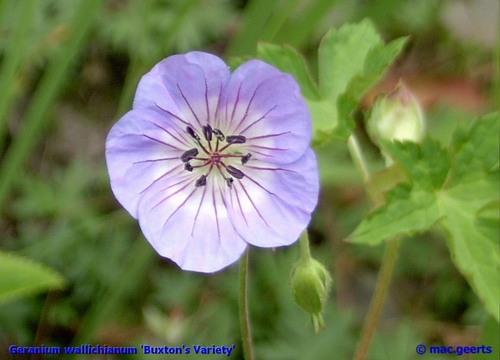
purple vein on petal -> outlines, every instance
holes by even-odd
[[[177,147],[160,140],[152,137],[148,135],[144,134],[141,134],[141,136],[143,136],[151,140],[159,143],[166,146],[176,150],[181,151],[181,149]]]
[[[290,150],[289,148],[285,149],[281,148],[268,147],[259,145],[250,145],[247,147],[254,149],[272,150],[275,151],[286,151]]]
[[[180,180],[175,183],[169,185],[161,189],[160,191],[164,191],[186,182],[192,181],[192,176],[184,176],[184,178]],[[171,196],[170,194],[167,198]]]
[[[182,97],[189,108],[191,112],[197,121],[200,126],[202,126],[202,125],[199,119],[193,109],[191,105],[188,101],[178,83],[177,82],[177,87]]]
[[[206,119],[207,123],[210,123],[210,113],[208,97],[208,87],[206,79],[206,77],[204,77],[205,89],[205,101],[207,113]]]
[[[193,236],[194,229],[197,221],[198,216],[200,212],[202,204],[204,200],[206,194],[207,186],[203,187],[203,191],[198,208],[198,209],[194,218],[193,226],[191,232],[191,236]]]
[[[265,224],[267,226],[270,228],[270,227],[267,223],[264,217],[263,217],[254,203],[247,190],[241,181],[239,182],[243,190],[247,196],[250,202],[256,211],[259,216]]]
[[[144,193],[146,191],[154,185],[159,181],[161,180],[171,173],[175,170],[176,170],[183,165],[178,165],[162,175],[158,178],[154,180],[154,181],[141,191],[138,193],[140,194]]]
[[[247,141],[252,140],[267,138],[273,137],[277,137],[283,135],[289,134],[290,132],[291,131],[287,131],[285,132],[274,134],[265,135],[252,137],[247,137],[246,139]]]
[[[168,130],[161,126],[153,122],[149,122],[152,124],[162,130],[180,143],[185,146],[189,146],[189,144],[187,143],[185,138],[180,139]],[[179,133],[176,128],[177,135]]]
[[[214,211],[216,223],[218,236],[219,244],[221,244],[220,230],[218,214],[216,202],[215,197],[215,193],[214,186],[212,186],[212,202],[214,207]]]
[[[235,196],[238,204],[238,206],[240,210],[241,215],[244,220],[246,225],[248,226],[248,223],[243,210],[240,199],[238,194],[238,190],[236,184],[233,187]],[[233,202],[232,200],[232,196],[231,198],[231,202]]]
[[[187,184],[177,190],[171,194],[162,199],[153,206],[152,209],[156,208],[158,206],[164,202],[169,199],[173,196],[184,190],[189,184],[188,182]],[[167,189],[165,189],[160,190],[163,191]]]
[[[279,200],[283,203],[287,205],[288,206],[293,207],[295,206],[291,204],[286,201],[271,191],[267,189],[263,186],[260,183],[249,176],[247,174],[246,178],[253,182],[255,184],[262,189]]]
[[[249,110],[254,99],[258,88],[260,86],[257,86],[254,90],[254,91],[247,105],[244,116],[242,117],[236,127],[236,133],[237,131],[247,117],[249,113]],[[233,111],[232,118],[234,118],[234,108]],[[235,109],[237,104],[237,102],[235,105]],[[241,131],[242,132],[246,130]]]
[[[218,118],[221,123],[221,119],[219,119],[219,112],[221,95],[223,88],[223,84],[221,84],[219,90],[219,94],[217,98],[217,104],[215,108],[214,125],[215,123]],[[215,124],[219,126],[222,124],[218,123],[220,124]],[[227,117],[227,114],[226,115]]]
[[[225,196],[224,198],[225,191],[222,191],[221,187],[219,192],[221,199],[221,200],[225,208],[227,214],[230,212],[228,208],[228,206]],[[231,222],[232,229],[233,227],[234,232],[241,236],[237,230]],[[245,219],[245,221],[248,227],[248,224],[243,214],[244,221]],[[233,201],[231,196],[231,205]]]
[[[244,166],[247,168],[259,170],[274,171],[284,171],[293,173],[297,173],[296,171],[288,169],[282,168],[270,168],[255,166],[249,165]]]
[[[234,120],[235,113],[239,103],[240,99],[240,95],[241,91],[242,83],[240,83],[238,89],[236,96],[236,98],[234,101],[233,107],[230,118],[229,117],[230,121]],[[236,128],[237,130],[237,125]]]
[[[152,162],[156,162],[172,160],[179,160],[179,156],[175,156],[177,157],[166,158],[152,159],[139,161],[133,162],[133,164],[148,163]]]
[[[186,125],[192,125],[189,122],[176,115],[170,111],[165,109],[164,109],[157,104],[155,102],[156,107],[162,111],[173,117],[181,122]]]
[[[256,150],[252,150],[252,154],[255,155],[255,154],[269,158],[273,158],[276,156],[268,154],[261,152],[260,152]]]
[[[270,109],[261,117],[250,124],[245,128],[242,130],[238,132],[242,134],[246,131],[251,127],[262,120],[266,118],[267,115],[277,107],[277,104]]]
[[[188,200],[194,193],[198,188],[194,188],[191,192],[186,198],[172,213],[166,220],[163,224],[163,226],[165,226],[174,214],[184,206]],[[155,207],[161,203],[162,202],[166,200],[167,199],[165,199],[155,206]],[[185,187],[179,190],[180,191],[184,189],[187,185]],[[175,194],[176,193],[172,194],[171,195],[171,196]],[[177,190],[176,194],[178,192]]]

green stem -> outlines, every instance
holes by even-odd
[[[248,266],[249,250],[247,249],[240,262],[239,284],[239,307],[240,327],[242,340],[244,359],[247,360],[255,360],[253,349],[248,302]]]
[[[389,287],[395,262],[399,248],[400,242],[399,238],[388,242],[386,246],[381,268],[378,276],[375,290],[365,322],[362,330],[361,339],[359,343],[355,354],[352,360],[361,360],[365,359],[380,316],[386,297]]]
[[[377,326],[389,287],[395,262],[398,252],[401,239],[397,238],[388,241],[385,250],[375,289],[361,334],[361,338],[353,358],[355,360],[362,360],[366,358],[371,342]],[[347,143],[350,154],[363,179],[367,193],[371,200],[376,206],[376,199],[369,191],[367,186],[370,182],[371,176],[369,172],[359,144],[355,135],[353,133],[349,138]]]
[[[304,230],[299,239],[299,244],[300,256],[301,260],[309,260],[311,257],[310,252],[308,235],[307,230]]]
[[[347,143],[348,149],[353,160],[361,175],[362,175],[364,184],[368,183],[370,179],[370,174],[367,167],[366,162],[362,153],[361,148],[354,132],[348,139]]]

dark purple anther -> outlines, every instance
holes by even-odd
[[[200,139],[199,135],[195,133],[195,131],[189,126],[187,126],[186,129],[187,133],[193,138],[194,138],[194,139],[199,141]]]
[[[245,154],[247,155],[242,156],[241,160],[241,164],[246,164],[249,160],[251,158],[251,154],[249,153]]]
[[[229,164],[226,168],[226,170],[229,174],[238,179],[242,179],[244,176],[243,172],[242,172],[234,167],[230,165]]]
[[[241,144],[246,142],[246,137],[242,135],[229,135],[231,136],[227,136],[226,141],[230,144]]]
[[[195,187],[199,187],[207,185],[206,184],[206,175],[201,175],[201,177],[200,178],[196,180],[195,185]]]
[[[213,133],[219,141],[224,141],[225,137],[221,130],[214,128],[212,131]]]
[[[229,188],[232,188],[232,184],[234,180],[232,179],[234,178],[229,178],[231,177],[225,179],[227,184]]]
[[[202,130],[205,138],[209,143],[212,139],[212,131],[213,131],[210,125],[208,123],[207,125],[202,127]]]
[[[193,168],[192,165],[188,162],[186,162],[184,168],[186,170],[190,172],[192,172]]]
[[[196,157],[198,154],[198,149],[194,148],[184,152],[180,157],[181,161],[185,163]]]

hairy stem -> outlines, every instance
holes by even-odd
[[[353,358],[355,360],[362,360],[366,358],[373,337],[377,326],[386,297],[389,288],[393,270],[398,252],[401,239],[397,238],[388,241],[386,245],[384,254],[375,289],[365,321],[362,329],[361,338]],[[377,198],[368,189],[367,185],[369,184],[371,177],[369,172],[360,146],[355,135],[353,133],[349,138],[347,143],[350,154],[363,179],[367,194],[374,205],[377,205]]]
[[[299,238],[299,244],[300,256],[302,260],[309,260],[311,257],[310,252],[308,235],[307,230],[304,230],[304,231]]]
[[[239,308],[240,328],[242,340],[243,352],[245,360],[255,360],[252,341],[250,321],[248,299],[248,266],[249,250],[247,249],[240,262],[239,275]]]
[[[400,239],[398,238],[389,241],[386,246],[380,269],[374,294],[371,301],[369,310],[364,323],[360,340],[355,354],[352,360],[362,360],[366,358],[372,338],[375,332],[376,328],[386,297],[390,284],[392,273],[399,248],[400,243]]]

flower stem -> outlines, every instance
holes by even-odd
[[[299,244],[300,256],[301,260],[308,260],[311,258],[310,253],[309,242],[307,230],[304,230],[299,239]]]
[[[353,360],[362,360],[366,358],[373,336],[375,332],[386,297],[389,287],[396,258],[398,253],[400,242],[400,237],[387,241],[382,262],[373,296],[370,305],[361,333],[361,338],[353,358]],[[366,188],[370,180],[371,176],[369,172],[363,155],[360,146],[354,133],[348,139],[347,145],[351,156],[363,179],[363,182]],[[367,193],[371,201],[376,205],[376,198],[366,189]]]
[[[358,141],[354,133],[348,138],[347,143],[348,149],[353,160],[361,175],[362,175],[364,184],[368,182],[370,178],[370,174],[368,170],[367,166]]]
[[[385,250],[374,293],[371,301],[369,310],[364,323],[361,335],[361,339],[359,343],[355,354],[352,360],[361,360],[365,359],[381,313],[389,287],[395,262],[399,248],[400,243],[400,239],[396,238],[387,242]]]
[[[239,275],[239,306],[240,328],[242,340],[243,352],[245,360],[255,360],[252,342],[251,330],[249,313],[248,298],[248,265],[249,251],[248,248],[240,262]]]

